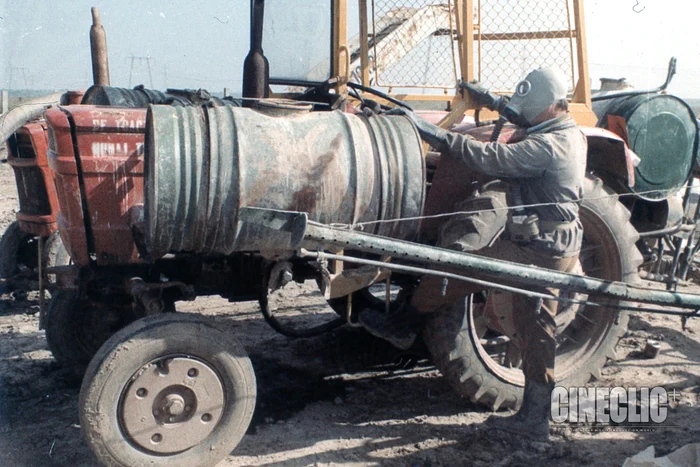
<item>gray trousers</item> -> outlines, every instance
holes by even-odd
[[[563,257],[554,256],[545,250],[511,242],[503,232],[507,219],[507,211],[498,209],[506,205],[506,188],[504,183],[498,182],[484,186],[484,191],[480,196],[470,198],[456,207],[460,211],[481,211],[475,214],[455,215],[441,227],[437,246],[464,252],[477,253],[482,256],[542,267],[563,272],[572,272],[577,265],[578,255]],[[506,293],[512,301],[512,326],[514,330],[509,336],[521,351],[522,367],[526,378],[543,383],[554,383],[554,364],[556,349],[556,326],[554,318],[558,308],[558,301],[545,299],[540,309],[538,300],[519,294]],[[422,277],[410,303],[419,312],[438,312],[464,299],[467,295],[484,290],[481,286],[458,281],[450,281],[443,297],[442,292],[442,278],[427,275]],[[557,295],[559,290],[545,287],[528,287],[528,290]],[[505,293],[500,295],[499,302],[503,303]],[[448,271],[463,274],[456,271]]]

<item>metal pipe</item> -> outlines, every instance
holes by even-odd
[[[91,11],[92,13],[93,23],[90,29],[90,41],[92,61],[93,79],[95,85],[109,86],[110,82],[106,34],[101,22],[98,7],[92,7]]]
[[[59,92],[47,95],[25,101],[0,117],[0,142],[5,142],[11,135],[28,122],[34,119],[41,117],[45,109],[53,105],[57,105],[61,103],[63,92]]]
[[[687,232],[692,231],[696,226],[688,224],[684,224],[654,231],[640,232],[639,235],[640,238],[655,237],[674,234],[682,230],[682,231]],[[688,228],[684,227],[688,226]]]
[[[599,303],[586,300],[574,299],[562,296],[557,296],[536,292],[526,289],[509,286],[495,282],[487,281],[438,270],[425,268],[358,258],[345,255],[338,255],[322,252],[312,252],[301,248],[301,257],[316,258],[320,260],[336,260],[363,265],[375,266],[413,275],[431,275],[480,285],[485,288],[502,290],[502,291],[520,294],[533,298],[538,298],[593,307],[611,308],[617,310],[627,310],[686,317],[700,317],[700,312],[696,311],[687,312],[680,310],[653,309],[621,304]]]
[[[350,88],[373,94],[381,98],[398,106],[404,107],[409,110],[413,110],[411,106],[404,102],[378,90],[374,88],[356,83],[352,82],[348,82],[347,85]]]
[[[459,252],[358,232],[338,229],[309,221],[306,228],[304,247],[310,250],[321,249],[329,245],[370,253],[385,255],[444,268],[455,268],[481,275],[503,279],[525,285],[563,288],[571,291],[642,303],[696,309],[700,309],[700,295],[638,288],[626,283],[605,280],[554,271],[542,268],[489,258],[467,253]]]
[[[242,97],[249,99],[256,99],[268,97],[269,93],[269,64],[262,48],[264,19],[264,0],[251,0],[251,11],[250,50],[244,61],[243,74],[243,82]],[[251,100],[244,100],[243,105],[246,107],[252,107],[255,102]]]
[[[37,254],[38,264],[38,282],[39,304],[39,330],[42,330],[46,328],[47,311],[45,305],[45,294],[43,262],[44,237],[40,236],[38,238]]]
[[[637,90],[594,96],[590,100],[594,102],[605,100],[608,100],[620,97],[627,97],[645,94],[654,94],[662,92],[666,90],[677,70],[677,61],[676,57],[672,57],[669,63],[666,80],[662,85],[656,88],[648,90]]]

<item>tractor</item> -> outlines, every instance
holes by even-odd
[[[461,395],[495,410],[520,406],[524,382],[517,348],[494,319],[497,289],[532,295],[526,286],[548,284],[562,289],[563,306],[558,315],[557,381],[564,386],[580,386],[599,375],[625,330],[631,301],[698,310],[700,296],[634,288],[643,264],[648,278],[664,280],[670,289],[689,272],[696,249],[697,200],[682,190],[694,174],[698,144],[697,119],[685,102],[658,90],[590,95],[582,0],[551,0],[533,9],[526,4],[467,0],[393,2],[381,0],[301,0],[290,6],[251,0],[251,49],[244,66],[242,99],[217,99],[203,91],[125,89],[110,87],[106,52],[97,39],[93,54],[95,83],[76,104],[52,106],[44,114],[46,152],[58,201],[56,224],[71,264],[46,267],[52,299],[43,313],[48,344],[55,358],[82,382],[79,410],[84,437],[99,460],[107,465],[213,465],[235,448],[248,427],[256,403],[255,375],[245,350],[235,338],[199,315],[177,313],[177,302],[215,294],[234,302],[257,300],[267,322],[277,331],[299,339],[355,323],[363,309],[393,310],[408,300],[421,274],[441,275],[444,287],[458,287],[461,281],[481,283],[485,291],[428,318],[422,338],[439,370]],[[570,109],[589,140],[588,171],[580,213],[585,232],[580,274],[566,274],[435,248],[437,233],[459,202],[488,181],[425,147],[412,123],[402,116],[366,116],[362,109],[407,106],[444,127],[480,138],[511,142],[523,137],[514,126],[497,124],[498,114],[476,107],[461,84],[476,80],[507,95],[524,70],[544,63],[560,66],[571,78]],[[277,318],[270,296],[291,283],[315,283],[337,316],[328,322],[308,328],[287,325]],[[666,309],[687,318],[698,313]],[[506,21],[508,17],[529,18],[523,22]],[[442,265],[460,272],[443,272]]]

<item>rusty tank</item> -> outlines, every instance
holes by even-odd
[[[373,224],[368,231],[393,238],[412,239],[417,237],[420,224],[419,220],[395,222],[399,219],[416,218],[422,212],[425,196],[425,166],[420,139],[413,125],[404,117],[368,117],[338,112],[310,112],[308,106],[302,110],[269,104],[254,110],[230,107],[186,107],[152,106],[149,110],[145,157],[146,183],[145,229],[148,249],[154,260],[168,253],[184,252],[229,254],[246,249],[236,241],[240,228],[236,214],[241,206],[307,212],[311,219],[327,224],[354,224],[371,221],[384,221]]]

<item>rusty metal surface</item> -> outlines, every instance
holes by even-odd
[[[8,142],[8,162],[13,168],[18,191],[19,207],[16,217],[22,231],[42,237],[47,237],[57,230],[58,200],[51,170],[48,165],[47,154],[48,138],[46,124],[42,122],[34,122],[26,125],[12,135]]]
[[[50,168],[54,171],[56,179],[56,189],[59,202],[60,210],[57,216],[57,222],[62,241],[73,262],[79,266],[86,266],[89,262],[86,231],[82,208],[82,198],[73,147],[70,123],[66,114],[60,108],[54,107],[45,111],[45,116],[49,129],[49,146],[47,154]]]
[[[229,107],[207,108],[152,106],[149,110],[146,151],[146,192],[145,215],[147,243],[153,260],[169,252],[229,253],[240,250],[236,245],[239,229],[238,210],[245,206],[309,213],[311,219],[324,223],[341,223],[346,224],[420,216],[423,206],[425,186],[425,170],[420,139],[413,125],[404,117],[366,117],[334,112],[299,113],[276,118],[254,110]],[[419,228],[419,221],[375,223],[367,231],[395,238],[415,238]]]
[[[107,45],[106,34],[101,22],[98,8],[92,7],[91,11],[93,22],[90,31],[90,40],[93,75],[93,80],[95,84],[109,86],[110,82]]]
[[[306,213],[255,208],[241,208],[241,217],[250,222],[249,231],[265,232],[272,230],[282,230],[277,235],[280,240],[280,249],[300,252],[301,257],[315,258],[319,261],[337,260],[418,275],[437,275],[451,280],[471,282],[490,288],[494,288],[539,298],[553,298],[534,290],[530,286],[544,286],[593,296],[677,308],[672,310],[640,309],[641,311],[684,316],[700,316],[700,294],[692,294],[650,289],[621,282],[563,272],[452,250],[325,225],[311,221]],[[335,255],[325,251],[346,249],[393,258],[393,261],[380,261],[344,255]],[[248,237],[251,247],[265,248],[267,244],[264,235],[252,236]],[[581,301],[587,305],[616,309],[617,305]],[[620,309],[638,309],[621,303]],[[682,311],[678,308],[695,310],[690,312]],[[564,301],[578,301],[564,297]]]
[[[530,265],[526,265],[404,241],[377,236],[366,233],[339,229],[308,221],[305,238],[304,247],[314,251],[326,249],[330,246],[350,246],[355,250],[408,260],[412,262],[445,268],[455,268],[477,277],[486,277],[499,282],[506,280],[521,285],[563,288],[570,291],[642,303],[700,310],[700,295],[636,287],[623,282],[611,281],[573,274],[554,271]],[[391,268],[392,264],[364,262],[366,264]]]
[[[45,113],[53,136],[49,151],[49,162],[56,175],[60,212],[58,221],[63,241],[75,264],[85,267],[92,256],[100,264],[128,264],[140,261],[131,234],[131,211],[143,202],[143,147],[146,110],[129,108],[105,108],[82,105],[51,109]]]

